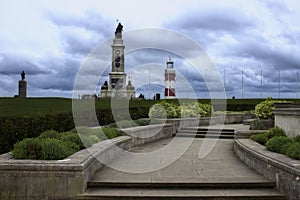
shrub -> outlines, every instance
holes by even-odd
[[[48,130],[42,133],[41,134],[38,138],[41,139],[53,138],[58,139],[60,136],[58,132],[54,130]]]
[[[81,137],[82,142],[86,148],[90,147],[94,144],[100,142],[99,138],[95,135],[84,135],[80,134],[80,139]]]
[[[285,144],[281,147],[281,152],[279,152],[285,155],[287,155],[287,149],[296,142],[294,140],[291,142],[289,142]]]
[[[269,139],[271,140],[268,140],[266,144],[266,148],[267,150],[279,153],[281,153],[285,152],[285,149],[283,149],[287,147],[283,147],[288,143],[293,143],[294,141],[293,139],[285,136],[278,136],[280,137],[276,137]]]
[[[288,102],[286,101],[273,100],[272,97],[268,97],[266,100],[260,103],[255,106],[255,114],[258,119],[273,119],[274,117],[273,112],[272,112],[274,108],[274,103],[284,102]]]
[[[211,116],[212,110],[212,106],[209,104],[194,103],[190,103],[179,106],[175,104],[166,102],[167,101],[163,101],[159,103],[152,106],[149,111],[149,116],[151,119],[160,118],[164,119],[167,118],[177,118],[181,117],[185,118],[194,117],[206,117]]]
[[[40,159],[42,156],[42,145],[40,144],[40,140],[36,138],[28,138],[16,143],[12,152],[15,159]]]
[[[42,147],[42,155],[41,159],[46,160],[56,160],[63,159],[72,154],[72,152],[74,153],[76,152],[71,150],[73,149],[68,148],[71,146],[66,145],[66,143],[54,138],[46,138],[48,139],[44,139],[41,143]]]
[[[260,103],[255,106],[255,114],[257,118],[262,119],[268,119],[273,118],[273,115],[272,110],[273,110],[275,101],[270,97],[268,98],[264,101]]]
[[[88,135],[96,135],[98,131],[97,132],[97,128],[83,127],[82,125],[81,127],[77,127],[76,131],[77,131],[78,134],[90,136]]]
[[[149,118],[153,119],[158,118],[163,118],[163,119],[167,118],[167,114],[165,109],[164,106],[163,106],[160,104],[156,104],[152,106],[149,111]]]
[[[103,127],[101,128],[104,133],[108,139],[111,139],[119,136],[120,134],[119,130],[118,130],[114,128],[107,127]]]
[[[295,142],[299,142],[300,144],[300,135],[296,135],[298,136],[294,137]]]
[[[64,144],[66,148],[67,154],[68,156],[73,154],[81,149],[80,146],[75,143],[71,141],[63,141]]]
[[[290,157],[291,158],[295,159],[300,160],[300,144],[299,142],[295,142],[289,146],[286,150],[286,155]]]
[[[151,121],[143,120],[139,119],[141,120],[134,120],[135,123],[139,126],[144,126],[149,125],[149,122]]]
[[[48,114],[36,114],[28,116],[0,116],[0,153],[4,153],[10,151],[13,147],[15,143],[24,139],[25,138],[34,138],[40,135],[44,131],[52,129],[61,132],[69,130],[74,128],[74,122],[72,117],[72,113],[50,113]]]
[[[201,117],[210,117],[212,113],[213,108],[212,107],[210,104],[203,104],[199,103],[199,113]]]
[[[179,106],[181,115],[181,117],[186,118],[196,117],[200,117],[199,108],[200,108],[198,103],[188,103],[190,104],[186,104]]]
[[[272,138],[282,136],[286,136],[283,130],[284,129],[282,129],[278,127],[274,127],[272,128],[265,133],[268,139],[268,140]]]
[[[84,149],[85,148],[78,134],[70,131],[69,132],[65,132],[60,134],[60,140],[64,142],[71,142],[77,145],[80,149]]]
[[[265,135],[267,134],[254,134],[256,135],[251,135],[250,138],[255,141],[262,145],[265,145],[268,140],[267,136]]]

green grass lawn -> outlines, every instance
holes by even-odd
[[[62,112],[72,112],[72,99],[64,98],[28,98],[24,99],[18,98],[0,98],[0,116],[23,116],[35,114],[40,114]],[[247,104],[251,105],[253,108],[259,103],[266,99],[228,99],[227,102],[228,106],[236,106],[238,107]],[[149,108],[153,105],[159,101],[147,100],[132,100],[129,104],[130,108],[139,107],[145,107]],[[110,100],[99,100],[101,99],[95,101],[95,105],[96,109],[110,109],[111,105]],[[208,99],[199,99],[198,101],[201,103],[208,103],[211,101]],[[300,99],[287,99],[296,103],[300,103]],[[168,102],[178,103],[178,99],[168,100]],[[119,103],[120,106],[124,106],[124,100]]]

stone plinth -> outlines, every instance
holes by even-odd
[[[18,97],[22,98],[26,98],[27,96],[27,82],[24,80],[20,80],[19,83],[19,92]]]
[[[275,108],[273,111],[275,118],[275,126],[277,126],[281,128],[285,131],[286,135],[290,137],[294,137],[298,135],[300,135],[300,109],[299,105],[295,104],[281,104],[283,105],[277,104],[276,103]]]

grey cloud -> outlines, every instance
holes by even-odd
[[[64,44],[65,51],[71,54],[77,54],[86,55],[102,41],[113,35],[114,31],[113,23],[108,19],[104,18],[101,14],[90,10],[85,12],[82,16],[67,15],[59,13],[52,13],[48,12],[47,16],[55,25],[59,27],[59,29],[62,40],[63,46]]]
[[[221,8],[209,8],[211,9],[197,11],[197,9],[187,14],[184,18],[178,17],[173,21],[166,24],[167,27],[174,28],[181,30],[193,30],[191,31],[200,30],[209,30],[214,32],[223,31],[227,32],[236,31],[242,31],[250,27],[254,26],[254,25],[249,18],[245,16],[245,14],[237,10],[233,10],[226,8],[227,9]]]
[[[27,74],[44,74],[48,72],[48,70],[44,68],[41,64],[32,57],[30,56],[19,54],[15,52],[16,53],[0,53],[0,74],[10,75],[19,74],[24,70]]]
[[[113,24],[115,23],[112,23],[107,19],[97,12],[92,10],[84,11],[84,15],[78,16],[72,15],[68,15],[61,13],[57,13],[49,12],[48,11],[47,16],[52,22],[58,26],[65,26],[78,27],[83,28],[89,31],[94,31],[106,37],[110,36],[114,32],[110,31],[114,29]]]

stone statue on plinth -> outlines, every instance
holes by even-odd
[[[21,98],[26,98],[27,96],[27,83],[25,79],[25,71],[22,71],[21,76],[22,79],[19,81],[19,92],[18,97]]]

